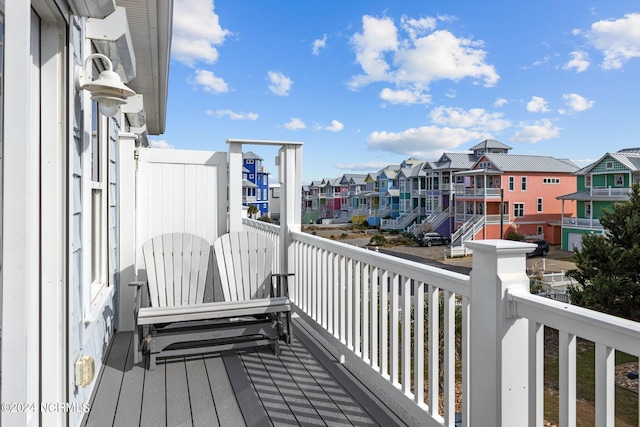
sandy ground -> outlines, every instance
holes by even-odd
[[[433,265],[439,265],[466,274],[472,266],[473,256],[450,258],[448,246],[421,247],[416,244],[410,245],[386,245],[377,249],[382,252],[407,258],[415,261]],[[546,257],[532,257],[527,259],[527,269],[531,271],[558,272],[564,272],[575,268],[575,264],[568,259],[572,256],[572,252],[560,250],[558,246],[551,246],[550,251]],[[345,227],[315,225],[315,226],[302,228],[306,232],[314,232],[319,236],[328,237],[333,236],[334,240],[361,247],[368,247],[371,237],[375,231],[371,229],[369,235],[352,232]],[[386,239],[392,239],[396,236],[385,233]]]

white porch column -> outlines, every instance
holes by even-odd
[[[39,424],[40,375],[40,260],[40,137],[39,132],[40,86],[39,28],[34,26],[35,20],[29,0],[5,2],[5,40],[11,40],[3,46],[6,65],[4,79],[4,110],[2,217],[2,351],[1,355],[2,377],[1,395],[2,401],[35,405],[35,411],[9,412],[0,413],[0,425],[34,426]]]
[[[529,293],[529,280],[526,274],[526,254],[534,248],[533,244],[503,240],[466,241],[466,246],[473,250],[473,269],[471,273],[470,344],[469,354],[470,362],[470,396],[469,419],[473,426],[511,426],[527,424],[529,417],[528,363],[529,351],[529,320],[511,317],[505,291]]]
[[[229,145],[228,154],[228,222],[228,230],[231,232],[241,231],[242,227],[242,169],[243,165],[242,142],[236,141],[226,141]]]
[[[278,151],[278,174],[281,187],[280,210],[281,214],[280,219],[280,247],[281,259],[280,272],[285,273],[293,273],[290,270],[294,264],[293,253],[289,250],[292,244],[291,231],[300,231],[301,211],[301,194],[302,144],[297,143],[295,144],[286,144]]]

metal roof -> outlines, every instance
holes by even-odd
[[[496,148],[509,150],[513,148],[496,140],[492,139],[487,139],[470,148],[470,150],[474,151],[482,149],[495,148]]]
[[[640,148],[629,148],[627,149],[623,149],[613,153],[607,152],[596,161],[580,169],[575,172],[576,175],[584,175],[588,173],[606,158],[610,156],[632,171],[640,171]]]
[[[459,170],[470,169],[474,165],[478,158],[472,153],[443,153],[440,159],[435,163],[438,169],[446,169]]]
[[[559,159],[549,156],[520,155],[510,154],[505,154],[489,153],[479,157],[478,162],[484,159],[491,162],[496,169],[505,172],[544,172],[567,173],[573,173],[578,170],[578,166],[565,159]]]
[[[628,195],[617,194],[609,196],[607,195],[592,195],[590,190],[588,189],[556,197],[556,199],[561,200],[589,201],[626,201],[630,199]]]
[[[253,152],[252,151],[248,151],[245,153],[243,153],[243,159],[248,159],[263,160],[265,160]]]

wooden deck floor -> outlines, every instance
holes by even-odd
[[[298,328],[297,338],[291,345],[281,345],[281,355],[275,356],[268,347],[206,355],[160,360],[154,372],[132,363],[132,333],[116,333],[94,393],[90,410],[83,421],[83,426],[259,426],[316,425],[325,426],[385,426],[403,425],[394,414],[358,382],[334,359],[310,337]]]

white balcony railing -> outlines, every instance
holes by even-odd
[[[626,188],[599,187],[592,187],[590,190],[591,196],[600,196],[615,197],[626,196],[628,197],[631,193],[631,188],[626,187]]]
[[[435,426],[455,426],[455,412],[462,411],[462,426],[486,426],[543,425],[544,403],[544,327],[559,330],[559,425],[576,425],[576,340],[582,338],[595,343],[595,425],[614,425],[615,350],[620,350],[636,357],[640,356],[640,324],[530,294],[526,266],[526,255],[535,245],[503,240],[474,241],[465,243],[473,250],[473,274],[468,276],[295,231],[288,236],[288,257],[294,277],[290,286],[290,295],[301,326],[315,335],[331,353],[362,381],[408,425]],[[268,234],[278,241],[280,227],[245,219],[244,225]],[[461,409],[455,406],[457,391],[462,399]]]
[[[603,228],[599,220],[600,219],[588,218],[564,217],[563,218],[562,224],[563,226],[584,228],[602,230]]]
[[[480,197],[495,198],[500,198],[501,194],[501,188],[469,188],[459,185],[455,189],[455,195],[458,197],[463,197],[476,198]]]

